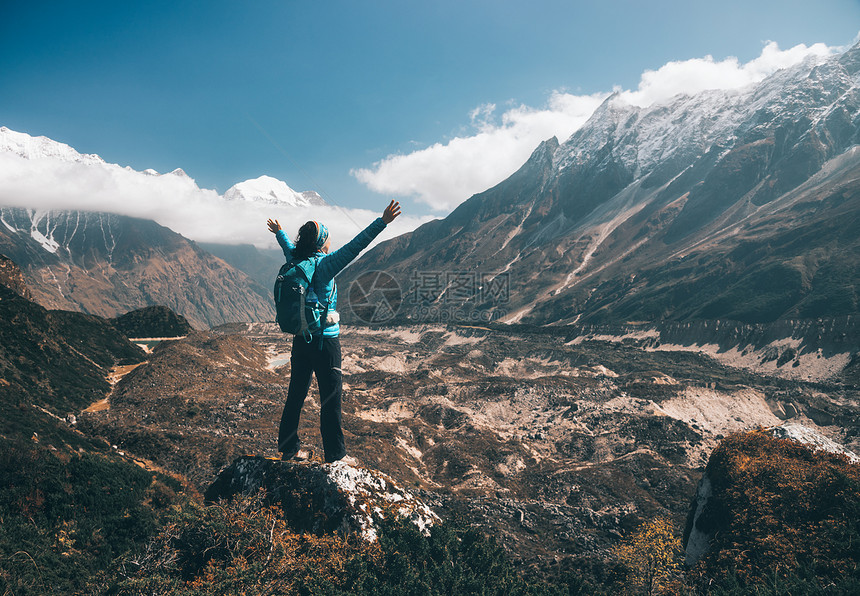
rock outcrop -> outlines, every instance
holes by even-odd
[[[712,454],[690,510],[684,540],[687,564],[712,577],[726,572],[737,573],[742,582],[758,576],[765,570],[783,573],[812,569],[818,576],[835,577],[857,567],[857,550],[850,545],[860,534],[857,513],[860,502],[860,457],[809,428],[794,423],[771,428],[733,435],[724,440]]]
[[[16,264],[10,259],[4,255],[0,254],[0,285],[5,286],[27,300],[32,300],[31,294],[26,284],[23,274]]]
[[[167,307],[163,306],[151,306],[129,312],[116,318],[111,321],[114,326],[129,338],[170,338],[184,336],[190,333],[193,329],[185,317],[177,314]]]
[[[281,506],[287,521],[297,531],[309,531],[318,534],[336,532],[346,535],[357,534],[368,540],[375,540],[377,535],[376,527],[379,520],[391,516],[406,517],[424,531],[439,519],[430,508],[412,494],[398,486],[391,478],[379,472],[350,465],[343,462],[328,464],[285,462],[261,457],[245,456],[239,458],[221,472],[216,480],[205,493],[205,500],[212,501],[230,498],[238,494],[249,494],[265,488],[268,500]]]

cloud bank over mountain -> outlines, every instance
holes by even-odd
[[[151,170],[143,172],[107,163],[96,156],[79,154],[70,147],[44,138],[34,138],[3,128],[4,135],[22,141],[17,147],[27,147],[18,153],[8,147],[0,153],[0,205],[41,210],[76,210],[106,212],[153,220],[195,241],[231,244],[251,243],[259,247],[273,247],[275,243],[265,224],[267,218],[278,219],[289,235],[294,235],[301,224],[310,219],[325,221],[332,233],[333,248],[343,244],[382,213],[386,201],[380,200],[379,212],[360,209],[346,209],[329,205],[312,205],[301,207],[260,202],[227,200],[213,190],[199,188],[195,181],[180,169],[163,175]],[[397,236],[432,218],[418,218],[405,215],[394,222],[380,236],[380,240]]]
[[[586,122],[593,112],[611,93],[578,95],[555,90],[542,109],[521,105],[509,109],[496,118],[496,105],[488,104],[477,107],[471,114],[471,133],[406,154],[389,156],[367,168],[354,169],[351,174],[372,190],[394,196],[413,197],[438,212],[446,213],[471,196],[492,187],[508,177],[522,165],[540,142],[554,136],[563,142]],[[737,89],[760,81],[773,72],[811,58],[822,58],[840,50],[820,43],[809,46],[801,44],[782,51],[775,42],[768,42],[758,57],[744,64],[734,57],[717,61],[712,56],[668,63],[657,69],[643,72],[636,90],[613,89],[622,101],[642,107],[658,104],[682,93],[691,95],[708,89]]]

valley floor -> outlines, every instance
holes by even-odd
[[[569,337],[563,330],[509,331],[463,325],[378,328],[351,327],[343,332],[344,421],[348,450],[364,465],[386,473],[415,490],[443,517],[462,519],[496,536],[508,551],[525,563],[562,568],[582,559],[604,560],[617,541],[645,520],[665,515],[680,533],[707,458],[720,439],[735,431],[779,424],[788,418],[816,429],[852,450],[858,451],[858,391],[834,382],[811,382],[758,375],[692,351],[653,350],[603,338]],[[157,346],[146,362],[126,374],[113,388],[109,409],[92,408],[81,415],[80,428],[104,437],[114,446],[186,477],[203,491],[220,469],[241,454],[274,455],[277,428],[289,379],[289,340],[271,324],[229,325]],[[313,385],[303,413],[301,432],[304,443],[321,455],[316,389]]]

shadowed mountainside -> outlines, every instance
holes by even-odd
[[[107,321],[99,317],[72,312],[50,311],[21,297],[4,286],[0,286],[0,399],[4,404],[5,413],[0,422],[0,433],[7,436],[17,435],[45,416],[35,410],[41,407],[60,417],[77,412],[104,396],[111,388],[106,378],[114,365],[135,363],[143,360],[143,351],[131,343]],[[39,422],[29,434],[43,425]]]
[[[0,208],[0,252],[10,257],[21,269],[35,301],[48,308],[75,310],[106,317],[114,317],[136,308],[161,304],[187,318],[195,327],[204,328],[234,321],[273,321],[274,313],[270,292],[239,271],[201,249],[197,245],[155,222],[110,214],[69,211],[41,212],[12,208]]]

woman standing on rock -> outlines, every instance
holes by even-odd
[[[277,220],[267,220],[268,229],[275,234],[288,262],[314,258],[316,263],[306,302],[328,313],[318,330],[311,334],[310,341],[304,335],[296,335],[293,340],[291,355],[291,373],[286,402],[280,422],[278,444],[282,461],[294,458],[299,452],[301,444],[298,433],[301,410],[309,389],[311,374],[315,374],[320,392],[320,427],[326,463],[343,459],[346,455],[342,426],[342,388],[341,349],[339,339],[339,317],[337,313],[337,289],[333,277],[359,255],[382,230],[400,214],[399,202],[391,201],[382,215],[344,246],[329,254],[330,242],[326,225],[310,220],[301,226],[295,245],[287,237]]]

